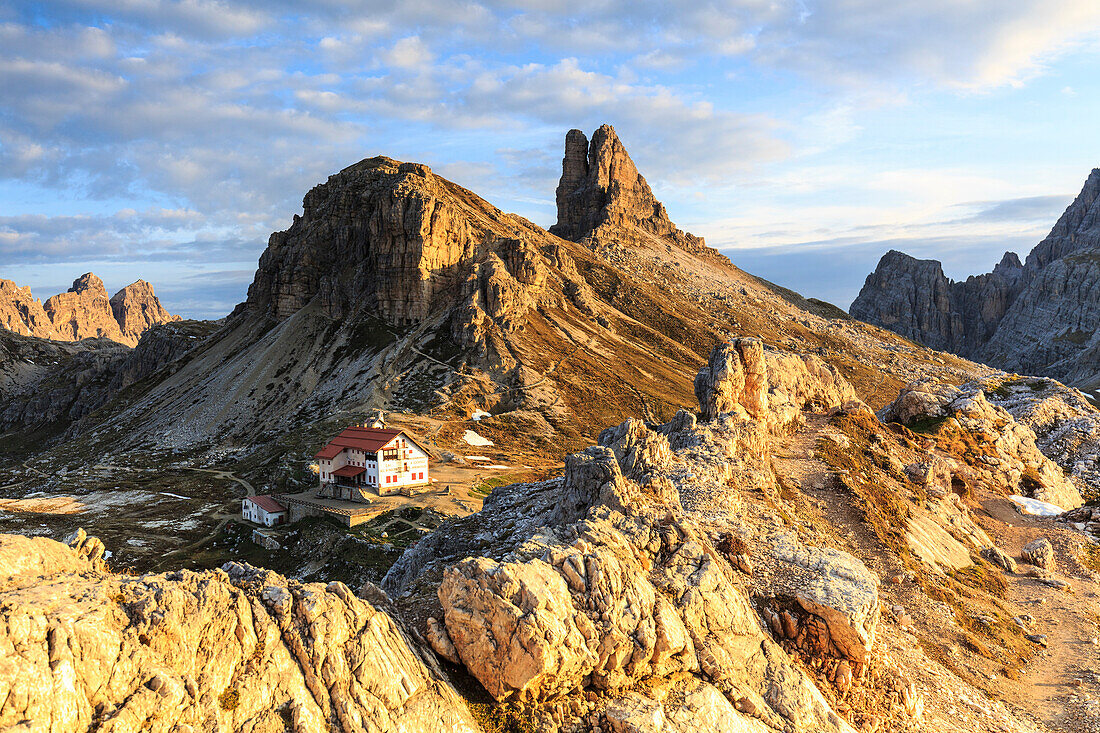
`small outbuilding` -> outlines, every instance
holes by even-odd
[[[288,509],[269,495],[247,496],[242,502],[242,515],[244,519],[268,527],[279,525],[287,522],[288,514]]]

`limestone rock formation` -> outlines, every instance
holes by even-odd
[[[120,327],[113,314],[107,292],[101,279],[91,273],[86,273],[76,280],[67,292],[53,296],[46,300],[43,307],[63,340],[75,341],[87,338],[105,337],[122,343],[124,339]]]
[[[62,341],[77,341],[90,338],[105,338],[131,346],[136,345],[143,334],[153,326],[179,320],[179,316],[169,315],[156,297],[150,284],[141,279],[122,289],[109,300],[102,280],[92,273],[86,273],[76,280],[67,292],[53,296],[41,305],[32,298],[29,288],[21,288],[11,281],[0,279],[0,326],[17,334]]]
[[[144,333],[154,326],[165,323],[181,320],[180,316],[170,314],[163,308],[152,287],[147,281],[139,279],[116,293],[110,300],[110,304],[114,318],[118,323],[125,343],[136,344]]]
[[[574,129],[567,133],[560,181],[556,191],[558,222],[549,230],[560,237],[575,241],[591,238],[597,242],[605,237],[620,238],[635,229],[696,254],[710,253],[703,239],[679,230],[670,220],[662,203],[655,198],[649,185],[639,172],[613,128],[605,123],[595,131],[590,142],[582,131]]]
[[[33,297],[28,287],[20,287],[12,281],[0,278],[0,327],[21,335],[52,339],[59,338],[52,322],[39,301]]]
[[[873,646],[879,617],[878,578],[859,560],[846,552],[830,548],[805,547],[796,537],[788,533],[779,533],[769,538],[768,545],[781,566],[770,581],[773,595],[787,601],[787,609],[772,608],[765,616],[778,637],[788,639],[810,658],[847,660],[856,678],[860,676],[870,650]]]
[[[710,421],[725,413],[751,416],[772,426],[781,425],[786,428],[808,407],[826,405],[837,406],[859,401],[854,389],[836,370],[813,355],[766,351],[762,342],[757,339],[741,338],[719,345],[712,350],[707,365],[697,373],[694,384],[702,421]]]
[[[1085,497],[1092,500],[1100,497],[1100,411],[1079,391],[1051,379],[1020,377],[1005,377],[986,381],[986,395],[990,402],[1006,410],[1034,431],[1038,448],[1072,477]]]
[[[470,192],[434,174],[427,166],[377,157],[352,165],[311,190],[304,198],[304,210],[289,230],[273,234],[261,260],[245,306],[283,320],[315,300],[333,318],[366,309],[392,326],[419,323],[441,307],[449,307],[471,277],[473,285],[467,296],[483,311],[505,321],[521,319],[526,306],[509,282],[521,282],[537,290],[546,273],[532,250],[520,239],[535,230],[530,224],[499,211]]]
[[[1079,194],[1055,224],[1049,235],[1033,249],[1022,266],[1014,253],[1007,253],[991,273],[968,278],[965,282],[952,282],[944,276],[938,261],[914,259],[894,250],[884,255],[849,310],[854,317],[884,327],[933,348],[951,351],[1010,371],[1048,376],[1076,385],[1093,388],[1100,385],[1100,295],[1096,285],[1100,275],[1100,169],[1093,170]]]
[[[420,608],[430,604],[425,634],[440,655],[459,660],[495,698],[525,703],[533,717],[561,714],[556,702],[586,688],[592,691],[581,711],[616,730],[665,730],[646,720],[713,721],[723,730],[851,731],[767,633],[738,579],[745,565],[731,559],[713,538],[733,533],[742,492],[771,481],[767,459],[770,436],[784,432],[796,418],[786,409],[771,415],[771,407],[798,404],[836,408],[853,395],[843,379],[814,362],[767,352],[759,341],[747,340],[716,346],[699,382],[704,423],[685,412],[654,430],[635,419],[600,433],[601,446],[568,456],[564,478],[496,489],[478,514],[454,522],[407,551],[385,578],[384,587]],[[801,605],[806,632],[798,637],[808,657],[826,657],[835,669],[843,662],[858,681],[868,649],[873,646],[878,614],[877,578],[852,555],[775,540],[776,561],[768,572],[770,588],[788,588]],[[642,696],[631,690],[644,678],[650,692]],[[745,360],[755,389],[745,393]],[[713,368],[735,361],[741,371]],[[749,402],[758,412],[750,415],[741,402]]]
[[[1009,306],[1019,293],[1023,283],[1023,267],[1014,253],[1007,253],[990,274],[969,277],[965,282],[954,282],[945,276],[938,261],[916,259],[892,249],[882,257],[874,273],[869,275],[859,295],[849,308],[852,316],[886,328],[935,349],[951,351],[966,356],[972,355],[991,338]]]
[[[71,548],[51,540],[0,534],[0,649],[6,650],[0,669],[0,728],[33,730],[172,731],[267,731],[478,732],[463,702],[435,665],[388,614],[355,596],[343,583],[302,584],[247,565],[229,564],[222,570],[127,577],[104,572],[101,543],[78,534]]]
[[[964,436],[963,441],[973,441],[989,458],[971,470],[987,484],[1004,486],[1013,493],[1029,496],[1066,509],[1073,509],[1084,503],[1078,483],[1063,467],[1046,456],[1039,448],[1035,432],[1025,423],[1018,420],[1007,410],[988,401],[983,383],[971,383],[959,387],[933,382],[923,382],[905,387],[895,401],[878,413],[883,422],[897,422],[907,426],[921,423],[934,425],[945,435],[956,433]]]

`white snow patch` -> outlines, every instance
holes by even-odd
[[[488,461],[492,459],[486,456],[476,455],[467,455],[464,459],[471,461]]]
[[[488,465],[483,467],[490,469],[507,469],[510,467],[506,465],[495,464],[491,464],[493,465]]]
[[[482,410],[475,410],[471,416],[471,420],[475,421],[479,421],[485,417],[489,417],[492,415],[490,413]]]
[[[495,445],[491,440],[490,440],[481,436],[472,430],[467,430],[464,432],[463,439],[467,444],[482,447]]]
[[[159,492],[160,495],[165,496],[181,499],[190,499],[191,497],[184,496],[168,492]]]
[[[1035,499],[1017,495],[1011,495],[1009,498],[1020,507],[1022,513],[1045,517],[1057,516],[1065,512],[1063,509],[1055,505]]]

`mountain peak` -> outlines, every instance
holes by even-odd
[[[611,124],[603,124],[594,132],[590,141],[580,129],[570,130],[566,136],[561,178],[556,193],[558,220],[550,231],[557,236],[575,241],[591,238],[595,241],[632,239],[636,231],[653,235],[694,253],[708,252],[703,239],[681,231],[670,220],[663,204],[656,199],[647,181],[640,173]]]
[[[52,296],[43,303],[34,299],[29,288],[21,287],[9,280],[0,280],[0,327],[24,335],[63,341],[77,341],[87,338],[106,338],[131,346],[136,345],[144,332],[155,325],[181,320],[179,316],[170,315],[161,305],[148,282],[140,279],[119,291],[109,301],[103,281],[90,271],[77,278],[66,292]]]
[[[89,272],[77,278],[67,292],[79,294],[88,293],[94,296],[100,296],[107,298],[107,292],[103,281],[93,273]]]
[[[181,320],[180,316],[170,314],[162,305],[157,297],[151,284],[140,279],[117,292],[109,301],[110,307],[114,318],[118,323],[125,341],[136,344],[144,332],[155,325]]]

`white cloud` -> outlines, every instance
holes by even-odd
[[[320,0],[305,11],[287,0],[61,0],[49,4],[50,24],[40,24],[41,6],[17,1],[0,12],[0,180],[37,184],[79,197],[120,200],[118,215],[86,221],[60,214],[51,225],[5,219],[0,252],[25,258],[40,246],[52,257],[85,257],[94,241],[110,256],[150,251],[157,257],[187,257],[204,246],[200,239],[254,243],[286,223],[308,188],[358,158],[379,153],[419,155],[491,198],[502,193],[546,217],[566,129],[612,123],[661,197],[687,185],[713,206],[723,206],[733,181],[763,202],[747,220],[715,226],[714,242],[730,231],[757,244],[812,242],[841,237],[888,237],[891,222],[901,222],[899,236],[939,236],[947,218],[984,217],[965,226],[1004,227],[1006,212],[1028,209],[1026,201],[990,212],[958,203],[1042,197],[1055,188],[1002,185],[990,174],[915,168],[880,172],[814,158],[860,140],[867,111],[947,89],[950,95],[1025,83],[1063,55],[1098,37],[1100,6],[1090,0],[802,0],[704,0],[694,3],[534,0],[356,0]],[[786,85],[795,92],[776,101],[742,90],[736,101],[707,73],[716,64],[738,83]],[[841,189],[843,205],[802,205],[792,214],[791,195],[826,195]],[[148,212],[178,207],[203,218],[177,227]],[[138,210],[128,218],[143,224],[127,226],[121,208]]]

